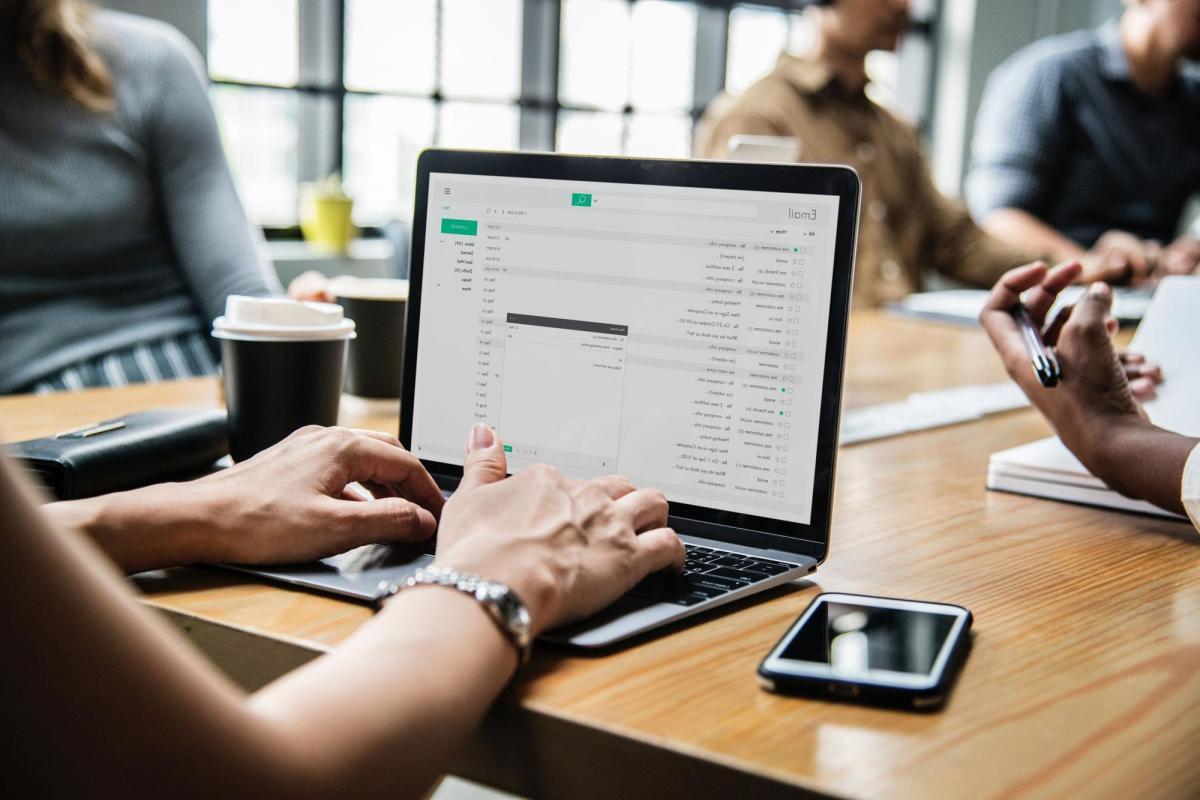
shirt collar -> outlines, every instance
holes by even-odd
[[[787,81],[801,93],[807,95],[814,95],[820,93],[836,81],[832,71],[824,63],[812,58],[785,53],[780,56],[776,69]]]
[[[1120,36],[1117,20],[1111,20],[1099,28],[1097,32],[1099,48],[1099,64],[1101,73],[1104,77],[1118,81],[1129,81],[1131,77],[1131,72],[1128,61]]]

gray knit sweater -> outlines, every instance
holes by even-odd
[[[33,83],[7,43],[0,43],[0,393],[6,393],[76,362],[117,349],[191,331],[206,331],[229,294],[265,294],[279,289],[262,257],[237,197],[223,153],[196,52],[178,32],[160,23],[115,12],[100,12],[95,19],[102,54],[112,73],[116,94],[116,111],[99,115]]]

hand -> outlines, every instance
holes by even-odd
[[[1035,325],[1041,326],[1058,293],[1078,279],[1082,266],[1071,261],[1048,271],[1046,265],[1040,262],[1008,271],[992,290],[980,320],[1003,360],[1009,374],[1054,427],[1063,441],[1089,468],[1096,450],[1117,426],[1150,426],[1134,397],[1123,366],[1110,338],[1116,326],[1110,323],[1111,289],[1104,283],[1093,284],[1067,314],[1061,315],[1042,333],[1046,345],[1054,348],[1062,369],[1062,378],[1054,389],[1043,388],[1032,371],[1022,335],[1010,311],[1025,292],[1025,305]]]
[[[1144,284],[1152,278],[1158,267],[1161,247],[1157,242],[1145,241],[1125,231],[1110,230],[1100,237],[1090,251],[1079,260],[1083,268],[1079,278],[1085,282],[1128,283],[1132,285]]]
[[[1196,272],[1200,264],[1200,240],[1186,235],[1178,238],[1164,249],[1160,261],[1160,273],[1164,275],[1190,275]]]
[[[498,436],[486,425],[477,425],[471,432],[463,480],[443,511],[435,564],[504,582],[530,607],[535,634],[586,617],[612,603],[649,573],[669,568],[681,569],[684,557],[683,543],[667,525],[667,502],[661,491],[635,488],[627,479],[614,476],[588,481],[570,480],[546,465],[533,466],[508,479],[505,455]]]
[[[204,522],[212,529],[209,560],[230,563],[296,563],[330,556],[366,544],[382,542],[418,542],[432,537],[445,499],[418,459],[404,449],[395,437],[383,433],[311,426],[299,430],[280,443],[224,471],[177,487],[210,513]],[[355,481],[370,490],[376,499],[365,500],[345,487]]]
[[[290,299],[306,301],[333,302],[335,298],[330,291],[330,280],[322,273],[315,270],[309,270],[293,279],[288,288],[288,295]]]
[[[1143,355],[1127,351],[1119,351],[1118,357],[1133,395],[1138,401],[1143,402],[1155,399],[1157,385],[1162,383],[1163,378],[1160,366],[1147,361]]]

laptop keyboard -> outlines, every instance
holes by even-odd
[[[655,573],[649,576],[631,590],[630,594],[683,606],[695,605],[727,593],[765,580],[797,567],[793,564],[704,547],[686,544],[686,559],[682,574]]]
[[[627,594],[683,606],[692,606],[727,593],[762,581],[797,567],[795,564],[709,548],[685,543],[686,558],[682,574],[656,572],[646,577]],[[426,543],[428,553],[433,554],[437,537]],[[450,490],[442,490],[443,496],[450,498]]]

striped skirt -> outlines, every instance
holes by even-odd
[[[26,391],[38,394],[45,394],[62,391],[75,391],[96,387],[117,387],[129,384],[148,383],[215,375],[219,373],[219,365],[214,359],[203,335],[198,332],[191,332],[129,347],[74,364],[28,387]]]

